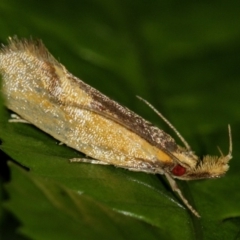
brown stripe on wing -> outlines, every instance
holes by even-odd
[[[148,142],[154,146],[168,153],[176,151],[177,145],[173,138],[162,130],[154,126],[149,122],[144,119],[127,108],[122,106],[101,93],[97,90],[93,88],[79,79],[75,77],[75,80],[81,85],[81,89],[88,93],[93,99],[89,108],[85,106],[84,108],[97,113],[114,121],[140,136]]]

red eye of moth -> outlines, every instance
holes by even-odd
[[[187,169],[182,166],[178,164],[172,169],[171,173],[172,172],[175,176],[181,176],[185,174],[186,170]]]

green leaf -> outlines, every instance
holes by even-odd
[[[237,147],[240,143],[238,135],[240,128],[239,95],[240,84],[239,66],[240,54],[239,1],[229,1],[223,4],[218,1],[198,2],[158,1],[152,0],[129,1],[123,0],[59,1],[1,0],[0,5],[0,41],[5,43],[8,36],[41,38],[51,53],[75,75],[112,98],[120,102],[162,128],[169,132],[153,112],[136,99],[134,95],[139,95],[148,100],[173,122],[199,155],[218,154],[216,146],[220,146],[225,154],[228,148],[227,124],[231,123],[233,135],[234,158],[230,162],[230,169],[224,178],[214,180],[194,181],[189,183],[178,181],[185,195],[201,215],[201,219],[197,219],[188,211],[171,191],[162,177],[133,172],[111,166],[99,166],[87,164],[75,164],[68,162],[70,158],[83,156],[81,154],[63,145],[31,125],[8,123],[10,112],[5,109],[0,99],[0,138],[2,142],[1,149],[18,163],[30,169],[29,173],[23,172],[14,166],[10,166],[11,178],[10,183],[1,182],[6,188],[5,207],[0,216],[2,226],[12,226],[11,230],[4,228],[9,233],[20,229],[21,234],[14,238],[52,239],[52,233],[56,226],[60,226],[58,238],[62,235],[69,238],[75,234],[86,234],[93,239],[99,238],[100,233],[107,238],[128,237],[123,230],[125,226],[136,238],[177,239],[239,239],[240,199],[239,185],[240,151]],[[55,208],[48,196],[52,196],[60,202],[64,209]],[[47,227],[38,224],[41,215],[47,220],[41,224],[49,224],[51,217],[55,220]],[[95,225],[88,224],[88,228],[82,227],[88,216],[88,212]],[[80,204],[87,206],[88,211],[80,213],[77,209]],[[42,197],[33,200],[35,194]],[[75,205],[66,204],[74,200]],[[99,232],[94,231],[97,224]],[[76,214],[75,218],[68,212]],[[23,209],[29,214],[24,214]],[[38,186],[44,186],[44,190]]]
[[[113,235],[117,239],[124,239],[128,238],[135,239],[154,239],[161,234],[158,228],[119,213],[108,208],[94,200],[80,193],[75,192],[52,181],[37,177],[32,174],[22,170],[18,167],[11,165],[13,181],[5,187],[9,193],[10,200],[5,205],[21,219],[26,224],[21,228],[21,232],[34,239],[92,239],[97,238],[108,239],[112,239]]]

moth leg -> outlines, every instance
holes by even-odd
[[[21,118],[19,115],[15,114],[11,114],[11,119],[7,120],[10,122],[21,123],[31,124],[29,122]]]
[[[109,165],[109,163],[102,161],[93,159],[83,158],[73,158],[69,160],[71,163],[79,162],[86,163],[96,164],[105,165]]]
[[[176,182],[169,174],[165,173],[165,175],[173,191],[177,192],[177,193],[183,202],[194,215],[200,218],[200,216],[196,210],[191,206],[187,200],[183,195],[181,191],[178,187]]]

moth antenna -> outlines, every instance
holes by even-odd
[[[232,157],[232,137],[230,124],[228,124],[229,139],[229,151],[228,155],[227,155],[230,160]]]
[[[221,157],[225,156],[224,155],[222,151],[218,145],[217,148],[220,153]]]
[[[229,139],[229,151],[226,157],[224,158],[228,159],[231,159],[232,157],[232,137],[230,124],[228,124]],[[218,147],[217,147],[221,155],[221,157],[224,157],[224,155],[220,148]]]
[[[170,122],[170,121],[165,118],[157,109],[146,100],[139,96],[135,96],[142,101],[152,109],[166,124],[172,129],[182,142],[185,146],[188,151],[191,151],[191,147],[190,146],[184,138]]]

